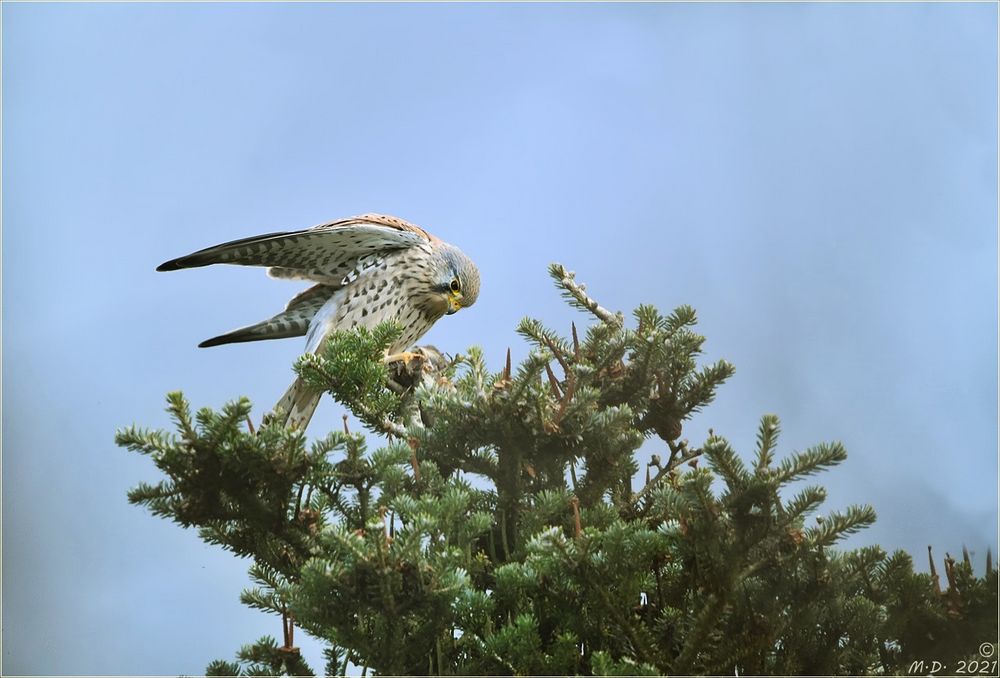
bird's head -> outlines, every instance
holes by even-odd
[[[439,247],[438,263],[434,291],[444,313],[449,315],[474,304],[478,297],[480,282],[479,271],[475,264],[458,248],[442,243]]]

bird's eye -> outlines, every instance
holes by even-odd
[[[450,290],[454,293],[458,293],[460,290],[460,285],[457,278],[451,281],[450,286]]]

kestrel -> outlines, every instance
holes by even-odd
[[[317,352],[331,333],[361,326],[370,327],[391,319],[401,325],[404,333],[387,351],[394,354],[414,344],[441,316],[475,304],[481,283],[477,267],[463,252],[411,223],[390,215],[364,214],[297,231],[272,233],[223,243],[161,264],[157,271],[170,271],[219,263],[268,267],[270,277],[311,281],[317,283],[292,298],[283,311],[269,319],[201,342],[200,347],[307,335],[306,352]],[[274,409],[284,414],[284,425],[305,429],[322,395],[297,378]]]

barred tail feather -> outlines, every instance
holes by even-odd
[[[309,387],[302,378],[298,376],[275,406],[268,417],[278,417],[278,421],[287,428],[296,428],[300,430],[305,430],[321,398],[322,392]]]
[[[305,335],[314,316],[337,291],[336,287],[323,284],[317,284],[297,294],[286,306],[285,310],[268,319],[201,342],[198,347],[210,347],[224,344],[295,337]]]

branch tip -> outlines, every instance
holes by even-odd
[[[614,313],[604,308],[595,300],[587,295],[585,291],[585,285],[575,282],[575,272],[566,270],[564,266],[558,263],[552,263],[550,267],[550,274],[565,291],[579,305],[588,310],[605,323],[617,329],[621,329],[624,325],[624,316],[620,313]]]

